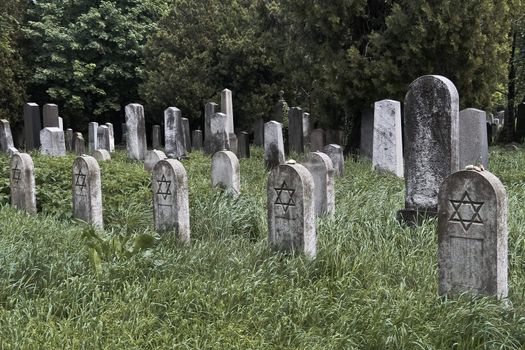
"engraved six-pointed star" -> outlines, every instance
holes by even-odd
[[[472,224],[477,223],[482,224],[483,222],[479,213],[480,210],[484,203],[472,201],[472,200],[466,190],[460,200],[449,200],[452,206],[454,211],[448,221],[455,222],[459,222],[463,227],[465,231],[468,231]]]
[[[163,174],[160,180],[157,179],[158,187],[157,194],[162,195],[163,199],[166,200],[168,196],[172,194],[170,190],[171,185],[171,181],[166,179],[165,175]],[[162,191],[163,185],[165,185],[165,191]]]
[[[277,198],[275,202],[276,205],[280,205],[282,206],[285,213],[286,213],[290,206],[295,206],[295,202],[293,198],[295,191],[294,189],[288,188],[288,187],[285,181],[283,181],[282,185],[278,188],[274,188],[277,194]]]

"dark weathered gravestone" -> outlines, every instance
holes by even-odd
[[[523,141],[525,137],[525,102],[524,104],[523,102],[518,105],[516,121],[516,137],[519,142],[523,142]]]
[[[10,164],[11,204],[12,206],[29,214],[36,214],[37,210],[36,205],[34,166],[32,159],[27,153],[17,153],[12,156]]]
[[[492,130],[491,124],[487,122],[486,124],[487,142],[490,147],[493,143],[493,139]]]
[[[143,106],[139,104],[128,104],[125,108],[125,114],[127,129],[127,136],[126,140],[128,155],[129,159],[139,160],[143,161],[147,149],[144,110]]]
[[[244,131],[239,134],[238,139],[238,158],[250,158],[250,151],[249,134]]]
[[[88,224],[103,228],[102,203],[102,197],[101,186],[100,169],[97,160],[90,156],[85,155],[76,158],[74,162],[72,174],[73,210],[73,217],[84,221]]]
[[[240,169],[239,160],[233,152],[229,151],[219,151],[214,153],[212,160],[212,172],[211,176],[212,180],[212,187],[218,187],[222,188],[236,198],[240,193]]]
[[[373,139],[374,117],[374,110],[371,108],[365,108],[361,113],[360,139],[360,155],[366,158],[372,159],[373,147]]]
[[[459,294],[465,292],[479,293],[504,298],[508,295],[507,274],[508,262],[507,199],[505,189],[500,180],[488,171],[463,170],[455,173],[446,178],[441,187],[439,194],[438,238],[439,294]]]
[[[287,118],[288,114],[288,109],[289,111],[288,105],[284,99],[284,91],[280,91],[279,94],[279,99],[275,106],[273,108],[272,116],[272,120],[276,121],[280,123],[284,123]]]
[[[301,108],[297,107],[294,107],[289,110],[289,116],[288,114],[289,121],[288,136],[289,148],[289,152],[304,153],[303,126],[303,112]]]
[[[183,130],[184,145],[187,153],[192,151],[191,150],[191,132],[190,128],[189,119],[187,118],[181,118]]]
[[[315,129],[311,132],[310,139],[310,150],[313,151],[320,151],[324,148],[326,140],[325,137],[325,131],[322,129],[317,128],[319,129]]]
[[[262,118],[258,118],[260,119],[257,119],[254,125],[254,142],[253,140],[254,145],[259,146],[264,146],[264,121]]]
[[[152,128],[152,147],[155,149],[159,149],[162,147],[161,140],[161,129],[160,125],[153,125]]]
[[[314,181],[314,192],[315,212],[317,216],[329,215],[334,213],[335,209],[334,173],[334,169],[330,157],[322,152],[310,152],[304,165],[310,172]]]
[[[197,151],[202,151],[203,149],[203,135],[201,130],[193,130],[192,133],[192,148]]]
[[[205,106],[205,117],[204,140],[204,150],[206,154],[211,154],[212,152],[210,149],[210,144],[212,141],[212,136],[210,126],[212,116],[216,113],[220,112],[219,107],[216,103],[212,102],[208,102]]]
[[[470,108],[460,111],[459,118],[459,168],[461,169],[468,165],[475,165],[482,164],[488,170],[488,149],[486,123],[486,111]]]
[[[42,154],[52,156],[65,156],[66,154],[65,144],[64,131],[59,129],[58,127],[47,127],[42,129],[40,133],[41,151]]]
[[[88,125],[88,148],[91,153],[95,150],[98,149],[98,123],[96,122],[90,122]]]
[[[41,127],[40,112],[39,105],[35,103],[26,103],[24,106],[24,127],[25,145],[25,149],[29,151],[29,150],[36,149],[40,147],[40,133]]]
[[[73,131],[71,128],[67,128],[65,132],[65,140],[66,152],[72,152],[73,148]]]
[[[182,121],[181,112],[178,108],[174,107],[169,107],[164,111],[165,131],[165,149],[166,153],[169,158],[174,158],[181,159],[186,157],[187,151],[185,146],[184,135],[184,131]]]
[[[58,107],[56,104],[45,104],[43,108],[43,128],[50,127],[55,127],[60,128],[59,122]]]
[[[97,149],[103,149],[109,152],[110,150],[110,139],[109,128],[105,125],[99,125],[97,131]]]
[[[404,172],[402,139],[401,116],[401,107],[399,101],[389,100],[383,100],[374,103],[372,155],[372,164],[375,169],[392,173],[399,177],[404,177]]]
[[[230,140],[229,135],[226,130],[227,126],[227,115],[223,113],[216,113],[211,117],[210,122],[210,138],[209,149],[211,154],[223,150],[230,150]]]
[[[285,161],[284,148],[282,130],[282,124],[278,122],[274,121],[269,122],[265,123],[264,136],[264,151],[265,149],[264,157],[266,168],[270,169],[284,163]]]

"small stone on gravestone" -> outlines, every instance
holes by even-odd
[[[302,153],[304,152],[303,127],[303,112],[301,108],[297,107],[292,107],[289,111],[288,117],[289,125],[288,132],[289,152]]]
[[[302,122],[303,140],[303,144],[304,148],[306,148],[310,149],[310,135],[311,131],[310,124],[310,114],[306,112],[303,112],[302,117]]]
[[[313,151],[320,151],[324,148],[326,140],[325,137],[325,133],[323,129],[317,128],[319,129],[315,129],[311,132],[310,139],[310,150]]]
[[[374,103],[373,130],[372,155],[372,162],[373,168],[377,170],[390,172],[399,177],[404,177],[404,171],[402,139],[401,114],[401,106],[399,101],[391,100],[381,100]]]
[[[108,127],[109,131],[109,150],[110,152],[114,152],[115,148],[115,141],[114,132],[114,128],[112,123],[111,123],[108,122],[104,124]]]
[[[85,154],[85,141],[81,132],[76,132],[73,137],[73,149],[74,153],[78,156]]]
[[[109,152],[110,146],[110,142],[109,129],[106,125],[102,125],[98,127],[97,132],[97,149],[101,149],[106,150]]]
[[[93,152],[93,157],[98,161],[107,161],[111,160],[111,156],[108,150],[100,148],[94,151]]]
[[[125,114],[127,129],[127,136],[126,140],[128,156],[131,159],[143,161],[144,159],[147,148],[146,137],[146,132],[143,106],[139,104],[128,104],[125,108]]]
[[[374,117],[374,110],[371,108],[365,108],[361,113],[360,141],[360,155],[366,158],[372,159],[373,145],[373,139]]]
[[[314,181],[314,192],[315,212],[317,216],[329,215],[335,213],[334,171],[332,162],[329,156],[321,152],[312,152],[308,154],[307,159],[304,165],[310,172]]]
[[[284,163],[285,161],[284,148],[282,130],[282,124],[276,121],[272,121],[265,123],[264,134],[264,151],[265,149],[264,157],[266,168],[270,169]]]
[[[14,146],[13,139],[12,135],[9,121],[8,121],[4,119],[0,119],[0,142],[1,150],[6,153],[11,153],[16,149]]]
[[[253,142],[255,146],[264,146],[264,121],[262,118],[258,118],[254,125],[254,142]]]
[[[100,168],[96,159],[87,155],[77,157],[73,164],[72,177],[73,207],[73,217],[82,220],[91,225],[101,228],[103,228],[102,200]]]
[[[65,132],[65,140],[66,152],[71,152],[73,149],[73,130],[70,128],[68,128]]]
[[[191,150],[191,134],[189,120],[188,118],[181,118],[182,125],[183,131],[184,145],[187,153],[192,151]]]
[[[232,91],[228,89],[224,89],[221,93],[221,113],[223,113],[227,116],[226,129],[225,129],[228,134],[234,134],[234,124],[232,96]]]
[[[329,156],[332,162],[333,167],[335,176],[343,176],[344,172],[344,156],[342,147],[336,144],[329,144],[323,148],[323,153]]]
[[[181,242],[190,242],[190,223],[188,185],[187,175],[182,163],[173,159],[165,159],[158,162],[155,166],[152,173],[152,185],[155,229],[158,231],[168,231],[175,229]]]
[[[55,127],[59,128],[60,126],[59,122],[58,107],[56,104],[45,104],[43,108],[43,128],[50,127]]]
[[[160,125],[153,125],[152,128],[152,147],[155,149],[159,149],[162,147],[161,142],[161,129]]]
[[[206,154],[211,154],[213,153],[210,148],[210,142],[211,144],[213,138],[212,135],[210,127],[211,120],[212,116],[216,113],[220,112],[219,107],[216,103],[212,102],[208,102],[205,106],[205,118],[204,141],[204,150]]]
[[[36,214],[37,212],[35,191],[36,191],[34,172],[34,165],[32,159],[29,154],[23,153],[17,153],[12,156],[10,163],[10,172],[11,204],[12,206],[29,214]]]
[[[149,172],[153,171],[153,170],[155,166],[160,160],[167,159],[167,157],[164,152],[163,152],[159,150],[151,150],[146,153],[146,155],[144,165],[144,169]]]
[[[466,166],[474,164],[475,165],[482,164],[486,170],[488,167],[488,148],[486,122],[486,112],[478,109],[468,108],[459,112],[459,168],[462,169]]]
[[[316,234],[314,197],[314,181],[309,171],[303,166],[294,162],[288,162],[272,169],[268,179],[267,188],[267,202],[269,235],[268,240],[270,247],[279,251],[295,253],[303,253],[310,258],[316,258]]]
[[[202,151],[203,149],[203,138],[202,131],[200,130],[195,130],[193,131],[192,132],[192,148],[197,151]]]
[[[508,263],[507,198],[505,188],[499,179],[488,171],[481,171],[465,170],[454,173],[445,179],[439,191],[438,244],[439,289],[439,295],[454,294],[468,292],[493,296],[506,299],[508,292],[507,275]]]
[[[182,122],[181,112],[178,108],[174,107],[169,107],[164,111],[165,131],[165,150],[168,157],[181,159],[186,157],[186,150],[184,140],[184,134]]]
[[[240,167],[238,158],[232,151],[219,151],[214,153],[212,160],[212,187],[219,187],[223,189],[228,193],[231,193],[236,198],[240,193]]]
[[[250,158],[250,151],[249,134],[244,131],[239,134],[238,141],[238,151],[239,159],[244,158]]]
[[[98,123],[96,122],[90,122],[88,125],[88,148],[91,153],[95,150],[98,149]]]
[[[40,112],[39,105],[35,103],[26,103],[24,106],[24,127],[25,145],[25,149],[29,151],[29,150],[36,149],[40,147],[40,134],[41,127]]]
[[[65,156],[66,154],[64,134],[64,131],[59,129],[58,127],[46,127],[40,131],[41,153],[45,155],[54,156]]]
[[[223,150],[230,150],[230,140],[229,135],[226,130],[227,116],[223,113],[216,113],[211,117],[210,122],[210,132],[211,132],[209,145],[211,154]]]

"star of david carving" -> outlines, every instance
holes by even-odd
[[[18,168],[19,163],[17,161],[15,168],[12,169],[12,176],[13,180],[17,183],[21,180],[21,169]]]
[[[83,172],[80,169],[78,174],[75,174],[76,177],[75,184],[76,187],[80,187],[80,191],[82,192],[86,186],[86,175],[81,173]]]
[[[292,189],[288,188],[288,187],[285,181],[283,181],[282,185],[278,188],[274,188],[277,194],[277,198],[275,202],[276,205],[281,205],[285,213],[286,213],[289,208],[295,206],[295,202],[293,197],[296,190]],[[283,193],[287,193],[287,200],[283,199]]]
[[[168,196],[172,195],[171,190],[170,192],[171,182],[172,181],[166,180],[164,173],[159,181],[157,178],[158,185],[158,189],[156,193],[156,194],[161,195],[162,195],[163,199],[166,200]],[[165,185],[165,191],[162,191],[163,185]]]
[[[454,211],[449,219],[450,222],[460,222],[465,231],[468,231],[472,224],[484,224],[479,212],[484,203],[472,201],[468,193],[465,191],[461,199],[459,200],[449,200],[454,210]]]

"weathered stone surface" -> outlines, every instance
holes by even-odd
[[[93,152],[93,157],[98,161],[107,161],[111,160],[111,156],[108,150],[100,148],[94,151]]]
[[[184,140],[184,134],[182,122],[181,112],[178,108],[174,107],[170,107],[165,110],[164,114],[165,128],[165,150],[168,157],[173,158],[181,159],[186,157],[186,150]]]
[[[330,157],[322,152],[312,152],[308,154],[307,159],[304,165],[310,172],[314,181],[314,194],[315,212],[317,216],[329,215],[335,213],[335,202],[334,179],[334,169]]]
[[[9,121],[8,121],[4,119],[0,119],[0,144],[2,151],[2,152],[9,153],[10,153],[17,148],[14,147],[13,139],[12,135]]]
[[[100,125],[102,126],[98,126],[97,133],[97,149],[101,149],[106,150],[109,152],[110,148],[110,139],[109,128],[105,125]]]
[[[73,130],[70,128],[68,128],[65,132],[65,140],[66,152],[71,152],[73,149]]]
[[[309,171],[303,166],[291,161],[286,164],[282,164],[273,168],[268,178],[267,191],[268,222],[269,234],[268,240],[271,247],[279,251],[303,253],[314,259],[316,255],[316,238],[314,192],[314,181]]]
[[[55,127],[59,128],[60,127],[59,122],[58,106],[55,104],[45,104],[43,108],[43,126],[44,128],[49,127]]]
[[[212,160],[212,187],[218,187],[222,188],[236,197],[240,194],[240,167],[238,158],[232,151],[219,151],[214,153]]]
[[[210,127],[211,119],[215,114],[220,112],[219,106],[216,103],[212,102],[208,102],[205,106],[205,121],[204,138],[205,136],[204,145],[204,150],[206,154],[211,154],[213,153],[210,147],[210,145],[213,139]]]
[[[238,141],[237,137],[235,133],[231,133],[230,135],[229,133],[229,150],[233,152],[233,153],[237,155],[238,153]]]
[[[334,175],[340,177],[338,176],[343,176],[344,172],[344,156],[343,149],[340,145],[334,144],[330,144],[323,147],[323,152],[331,159],[334,170]]]
[[[203,135],[201,130],[193,130],[192,133],[192,146],[193,150],[200,151],[204,150],[203,149]]]
[[[360,155],[366,158],[372,159],[373,145],[373,140],[374,118],[374,110],[371,108],[365,108],[361,113],[360,141]]]
[[[40,147],[40,133],[41,127],[40,112],[39,105],[35,103],[26,103],[24,106],[24,127],[25,145],[25,149],[29,151],[29,150],[36,149]]]
[[[34,166],[32,159],[27,153],[16,153],[11,157],[10,168],[11,200],[11,205],[16,208],[24,211],[29,214],[36,214],[37,210],[36,205]]]
[[[187,174],[183,166],[179,161],[172,159],[166,159],[158,162],[153,169],[152,178],[152,182],[155,230],[166,232],[175,229],[181,242],[190,242],[190,225],[189,202]]]
[[[190,128],[189,119],[187,118],[181,118],[183,133],[184,145],[187,153],[192,151],[191,144],[191,132]]]
[[[160,125],[153,125],[152,128],[152,146],[154,149],[158,149],[162,148],[161,141],[161,129]]]
[[[82,133],[78,132],[73,135],[73,149],[74,153],[78,156],[81,156],[85,154],[85,141],[83,137]]]
[[[284,122],[288,115],[289,108],[287,103],[284,98],[284,91],[280,91],[279,94],[279,99],[278,101],[273,108],[272,115],[272,120],[282,123]]]
[[[325,132],[323,129],[317,128],[319,129],[315,129],[311,132],[310,139],[310,150],[313,151],[320,151],[324,148],[325,144]]]
[[[226,114],[222,113],[216,113],[211,117],[210,122],[210,138],[209,149],[212,154],[218,151],[225,150],[230,150],[230,140],[229,135],[226,130],[227,118]]]
[[[64,130],[64,126],[63,119],[62,117],[58,117],[58,125],[59,129],[63,130],[62,131]]]
[[[227,89],[224,89],[221,93],[221,113],[224,113],[227,117],[226,128],[226,132],[229,134],[234,134],[234,122],[233,109],[232,94],[231,90]]]
[[[159,150],[149,150],[151,151],[147,151],[144,164],[144,169],[149,172],[153,171],[154,168],[157,163],[162,160],[167,159],[167,157],[164,152],[163,152]]]
[[[73,206],[73,217],[84,221],[99,228],[103,228],[102,200],[100,168],[96,159],[90,156],[85,155],[76,158],[73,165],[72,178]]]
[[[447,176],[458,170],[459,164],[458,145],[459,123],[459,99],[457,90],[453,83],[445,77],[433,75],[428,75],[419,78],[412,82],[405,98],[405,129],[404,151],[405,157],[405,210],[399,211],[399,219],[411,225],[418,225],[422,216],[435,216],[437,211],[437,197],[440,185]]]
[[[66,154],[65,143],[64,132],[57,127],[47,127],[42,129],[40,133],[41,151],[42,154],[52,156],[65,156]]]
[[[303,112],[302,117],[302,122],[303,140],[304,148],[306,148],[310,149],[310,135],[311,131],[310,124],[310,114],[306,112]]]
[[[270,169],[284,163],[285,159],[283,139],[282,130],[282,124],[278,122],[274,121],[269,122],[265,123],[264,136],[265,151],[264,156],[266,168]]]
[[[108,127],[109,131],[109,150],[110,152],[114,152],[115,148],[115,143],[114,128],[112,123],[107,122],[107,123],[104,124]]]
[[[88,148],[91,153],[95,150],[98,149],[98,123],[96,122],[90,122],[88,125]]]
[[[243,131],[239,134],[238,139],[238,158],[250,158],[250,149],[249,136],[248,132]]]
[[[373,125],[372,160],[373,168],[378,170],[390,172],[399,177],[404,177],[402,138],[401,115],[401,107],[399,101],[389,100],[376,101],[374,107]]]
[[[504,298],[508,295],[507,276],[508,257],[507,244],[508,239],[507,222],[507,198],[504,186],[499,179],[488,171],[463,170],[455,173],[446,178],[439,191],[438,242],[439,294],[458,294],[464,292],[472,292]]]
[[[146,132],[143,106],[139,104],[128,104],[125,108],[125,113],[127,129],[127,136],[126,141],[127,145],[128,157],[131,159],[139,160],[143,161],[144,159],[147,148],[146,137]]]
[[[475,165],[482,164],[488,170],[488,147],[486,121],[486,112],[478,109],[468,108],[459,112],[459,168],[462,169],[468,165]]]
[[[297,107],[292,107],[289,111],[288,119],[289,119],[288,137],[289,147],[289,152],[304,153],[304,143],[303,136],[304,138],[303,129],[303,112],[301,108]]]
[[[254,142],[253,140],[254,145],[259,146],[263,146],[264,144],[264,121],[262,118],[258,118],[254,125]]]

